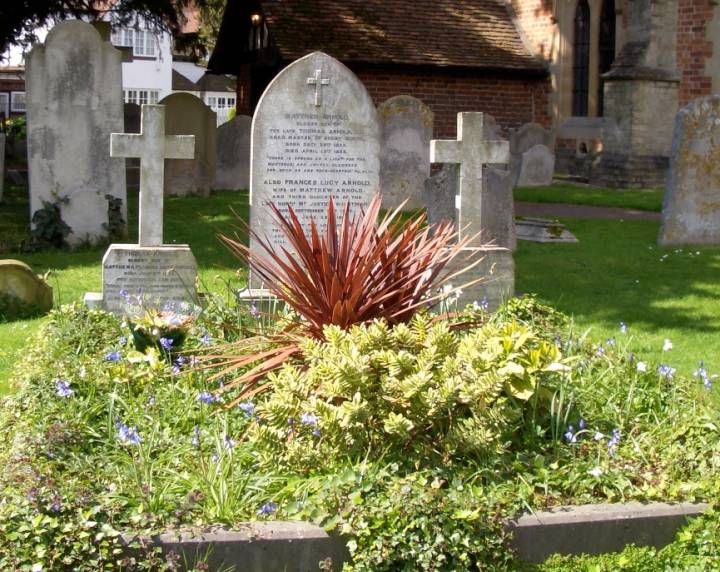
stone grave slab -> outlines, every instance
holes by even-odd
[[[522,240],[540,243],[576,243],[580,241],[560,222],[547,219],[531,217],[518,217],[515,221],[516,235],[518,240]]]
[[[676,117],[670,157],[670,169],[668,175],[662,213],[662,223],[659,239],[660,245],[720,245],[720,94],[695,100],[679,111]]]
[[[509,145],[507,141],[488,140],[484,114],[475,112],[458,113],[457,140],[432,140],[430,150],[431,162],[459,164],[458,193],[455,198],[456,222],[459,238],[470,237],[469,244],[458,258],[467,260],[482,258],[483,262],[457,279],[462,283],[472,280],[482,272],[487,273],[488,279],[462,291],[458,301],[460,307],[486,299],[493,311],[500,302],[514,295],[514,264],[511,247],[515,239],[511,228],[513,219],[512,198],[509,178],[500,171],[488,171],[484,168],[489,164],[506,164],[509,159]],[[498,182],[508,196],[500,200],[488,196],[487,182],[491,179]],[[486,245],[491,230],[510,243],[507,247]],[[497,201],[497,205],[489,209],[487,200]],[[502,217],[502,220],[493,220],[493,226],[488,227],[490,218]]]
[[[325,216],[328,200],[331,196],[340,209],[348,202],[352,213],[367,207],[373,195],[379,191],[379,172],[380,128],[376,110],[366,89],[356,76],[340,62],[322,52],[314,52],[294,62],[282,70],[269,85],[258,104],[253,120],[252,135],[250,196],[250,229],[267,236],[271,245],[278,249],[286,244],[281,232],[273,224],[268,202],[273,202],[281,208],[291,204],[307,233],[312,216],[322,232],[326,230]],[[250,237],[250,252],[263,252],[256,240]],[[250,285],[254,288],[262,286],[250,273]]]
[[[107,155],[111,133],[123,131],[123,121],[121,52],[104,40],[93,26],[79,20],[59,22],[48,34],[45,43],[35,45],[27,56],[26,77],[29,185],[30,189],[30,217],[43,206],[43,201],[51,202],[68,197],[77,213],[72,213],[70,208],[64,209],[64,216],[87,219],[84,228],[93,236],[107,236],[108,230],[103,225],[104,219],[93,220],[86,211],[86,205],[82,200],[72,201],[72,193],[91,187],[102,190],[102,196],[109,195],[121,200],[122,219],[127,221],[125,175],[123,163]]]
[[[457,164],[446,163],[442,165],[442,168],[428,178],[425,182],[423,196],[423,203],[426,209],[428,222],[435,225],[447,221],[456,221],[456,214],[455,197],[458,193],[458,185],[459,169]]]
[[[65,239],[72,248],[84,244],[95,244],[105,239],[108,234],[107,227],[109,220],[108,200],[99,188],[92,186],[84,186],[80,188],[70,187],[66,200],[59,204],[61,219],[70,227],[71,232]]]
[[[53,308],[53,289],[28,266],[20,261],[12,259],[0,260],[0,294],[10,295],[36,307],[45,312]]]
[[[217,128],[216,167],[213,189],[249,189],[250,159],[250,139],[252,118],[244,115],[238,115],[231,120],[226,122]]]
[[[429,146],[433,130],[434,114],[423,102],[409,95],[399,95],[382,102],[378,107],[378,114],[381,124],[380,181],[383,208],[395,208],[407,199],[405,210],[415,210],[423,207],[422,195],[425,183],[430,174]]]
[[[136,305],[130,306],[126,303],[126,296],[140,297],[144,307],[162,307],[168,302],[194,301],[196,297],[195,289],[197,266],[193,255],[188,245],[163,245],[163,183],[165,162],[169,159],[188,159],[194,157],[194,136],[166,136],[165,123],[165,107],[161,105],[142,105],[140,134],[113,133],[111,137],[110,154],[114,157],[135,157],[140,159],[140,191],[138,228],[139,240],[137,245],[127,244],[111,244],[103,259],[103,294],[89,293],[84,297],[87,305],[100,307],[118,314],[138,312],[142,309]]]
[[[555,165],[555,136],[554,132],[536,123],[528,123],[518,129],[510,131],[510,159],[509,168],[514,178],[514,186],[538,186],[551,184]]]
[[[216,115],[200,98],[188,93],[172,93],[158,103],[166,106],[166,135],[191,135],[195,137],[195,155],[190,159],[168,161],[165,166],[164,191],[166,195],[184,196],[191,194],[208,195],[214,182],[216,166],[216,138],[217,134]]]

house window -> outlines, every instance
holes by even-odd
[[[127,90],[124,90],[124,103],[132,103],[140,105],[145,104],[154,104],[158,102],[159,94],[159,90],[150,90],[131,89]]]
[[[590,9],[587,0],[580,0],[577,5],[574,22],[573,67],[572,115],[586,117],[588,113],[589,60],[590,18]]]
[[[10,104],[10,93],[0,93],[0,115],[4,116],[5,118],[9,118]]]
[[[113,30],[111,37],[111,43],[117,46],[132,47],[134,56],[149,57],[155,57],[156,53],[156,38],[152,33],[146,30],[137,30],[129,28]]]
[[[609,70],[615,58],[616,25],[615,4],[614,0],[604,0],[602,8],[600,24],[598,73],[601,76]],[[600,76],[598,86],[598,116],[604,116],[604,82]]]
[[[24,91],[22,92],[11,92],[11,111],[14,112],[24,113],[26,110],[26,95]]]

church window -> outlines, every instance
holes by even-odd
[[[601,13],[599,41],[599,53],[598,72],[600,76],[609,70],[615,58],[615,44],[616,36],[615,31],[616,21],[614,0],[604,0]],[[601,76],[598,85],[598,116],[603,116],[604,112],[604,83]]]
[[[573,76],[572,109],[573,116],[588,116],[588,108],[589,69],[590,43],[590,9],[587,0],[579,0],[576,10],[574,22],[573,61]]]

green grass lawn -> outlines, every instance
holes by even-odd
[[[518,188],[514,192],[515,201],[521,201],[547,203],[563,203],[625,208],[658,212],[662,211],[662,206],[664,191],[660,189],[634,190],[621,190],[562,184],[556,184],[548,187]]]
[[[590,336],[599,343],[613,336],[619,345],[626,345],[642,359],[666,363],[684,373],[692,373],[700,360],[704,360],[710,373],[720,372],[720,249],[659,249],[655,243],[659,227],[657,222],[563,219],[563,223],[581,240],[578,244],[539,244],[520,241],[516,255],[517,292],[533,293],[573,316],[579,330],[590,329]],[[210,198],[169,198],[166,202],[165,242],[189,243],[198,261],[201,279],[206,289],[220,289],[223,280],[232,279],[239,264],[216,240],[217,231],[229,232],[235,222],[230,207],[247,217],[247,193],[217,192]],[[51,271],[49,280],[54,288],[57,304],[80,300],[86,291],[99,291],[101,284],[101,260],[105,248],[89,248],[71,253],[52,251],[1,256],[17,258],[29,264],[39,273]],[[601,198],[613,197],[603,202],[610,206],[650,206],[660,198],[658,192],[622,192],[563,186],[531,191],[538,196],[562,196],[562,202],[570,202],[566,193],[588,204],[602,204]],[[5,387],[13,365],[31,333],[37,329],[42,319],[0,324],[0,389]],[[129,200],[131,228],[130,241],[134,241],[135,200]],[[3,204],[0,208],[0,230],[4,229],[9,214]],[[22,200],[11,197],[10,205],[16,214],[22,210]],[[666,353],[661,352],[665,338],[672,340],[674,348]],[[619,333],[620,321],[629,326],[627,335]],[[515,193],[530,201],[529,191],[521,190]]]

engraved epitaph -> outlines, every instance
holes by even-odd
[[[111,135],[111,152],[112,157],[140,158],[139,244],[111,244],[103,259],[103,295],[88,293],[85,298],[87,305],[98,306],[118,314],[126,313],[132,315],[140,312],[149,307],[163,307],[169,303],[173,304],[194,299],[197,267],[193,254],[187,245],[163,245],[163,190],[164,162],[166,158],[177,159],[193,157],[194,136],[169,136],[165,135],[164,105],[142,105],[141,134],[115,133]],[[142,300],[142,306],[128,303],[128,299]]]
[[[287,243],[274,223],[267,205],[271,201],[280,207],[292,206],[307,232],[312,217],[323,231],[328,200],[331,196],[339,208],[349,202],[352,213],[367,206],[375,193],[379,191],[379,146],[380,130],[375,107],[364,86],[348,68],[326,54],[315,52],[298,60],[283,70],[269,85],[258,104],[253,120],[251,149],[250,218],[251,228],[269,239],[271,245],[278,249]],[[258,251],[260,245],[251,237],[249,249]],[[251,273],[251,286],[260,286]]]
[[[430,148],[430,162],[435,163],[448,163],[459,164],[459,195],[456,199],[458,235],[472,236],[482,232],[483,168],[485,164],[506,164],[509,160],[509,142],[484,140],[484,114],[477,112],[458,113],[457,122],[458,140],[432,140]],[[481,246],[483,238],[481,233],[471,244],[471,246]]]

